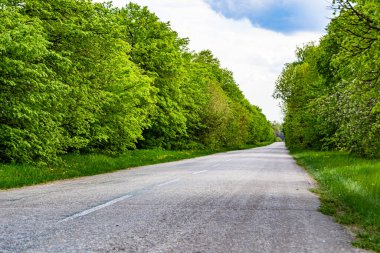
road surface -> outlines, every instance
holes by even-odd
[[[261,252],[361,252],[350,245],[351,237],[345,229],[317,211],[319,204],[318,198],[308,190],[314,186],[308,175],[293,160],[282,143],[276,143],[269,146],[248,150],[222,153],[204,157],[122,171],[113,173],[0,192],[0,252]]]

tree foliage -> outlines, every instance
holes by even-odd
[[[321,39],[319,45],[310,44],[298,50],[298,60],[286,66],[278,80],[274,96],[283,101],[283,108],[286,113],[284,127],[286,142],[291,147],[299,148],[332,149],[341,149],[365,156],[374,157],[380,157],[380,52],[380,3],[376,1],[352,1],[338,0],[333,3],[338,15],[332,20],[328,27],[328,34]]]
[[[67,86],[57,78],[54,68],[59,69],[66,65],[59,55],[49,49],[51,44],[46,38],[46,34],[40,20],[19,13],[18,7],[9,6],[2,6],[0,13],[0,119],[0,157],[2,161],[32,162],[44,157],[54,157],[61,148],[62,132],[59,126],[62,115],[63,99],[67,93]]]
[[[230,71],[223,69],[210,51],[192,52],[187,49],[188,40],[179,37],[169,24],[162,22],[146,8],[131,3],[120,9],[108,4],[93,3],[89,0],[2,0],[0,4],[0,156],[1,162],[40,163],[59,161],[59,154],[75,152],[98,152],[117,154],[129,149],[159,147],[170,149],[237,147],[247,143],[253,143],[274,138],[269,123],[259,109],[248,102],[238,87]]]

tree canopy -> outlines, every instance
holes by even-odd
[[[337,14],[327,27],[328,33],[321,40],[319,44],[309,44],[297,50],[297,61],[286,65],[281,75],[278,79],[274,96],[282,100],[285,113],[284,129],[286,142],[289,147],[296,148],[335,149],[346,150],[359,155],[371,157],[380,157],[380,14],[380,2],[369,0],[357,1],[337,0],[332,3]]]
[[[238,147],[245,144],[275,139],[269,123],[259,108],[250,104],[238,87],[231,72],[221,67],[219,62],[210,51],[192,52],[187,48],[188,39],[180,38],[168,23],[161,22],[157,16],[144,7],[131,3],[122,8],[116,8],[108,3],[93,3],[89,0],[1,0],[0,8],[0,161],[8,162],[44,164],[60,160],[58,155],[75,152],[99,152],[118,155],[128,149],[143,148],[153,148],[180,149]]]

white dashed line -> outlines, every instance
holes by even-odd
[[[81,212],[73,215],[64,219],[59,221],[58,223],[60,223],[72,220],[89,214],[104,208],[129,198],[133,196],[134,195],[127,195],[117,198],[105,203],[94,207]]]
[[[156,186],[159,187],[164,186],[178,181],[181,179],[176,179],[162,183]]]
[[[209,170],[203,170],[201,171],[193,172],[192,174],[194,175],[204,173],[208,171]]]

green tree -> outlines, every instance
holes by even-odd
[[[284,124],[285,138],[288,146],[293,147],[328,149],[334,148],[347,150],[365,156],[380,157],[380,119],[379,112],[380,86],[379,82],[380,74],[380,21],[379,17],[380,5],[379,1],[353,1],[337,0],[333,5],[337,10],[337,15],[328,26],[328,34],[322,38],[318,46],[307,46],[298,52],[298,60],[286,66],[277,83],[274,96],[282,100],[284,104],[283,107],[286,114]]]
[[[21,14],[17,6],[2,4],[0,8],[0,158],[2,162],[38,163],[57,160],[57,154],[63,151],[61,145],[62,137],[62,130],[58,124],[63,115],[63,98],[67,93],[67,88],[59,79],[55,71],[66,68],[68,62],[58,55],[49,50],[50,45],[40,20]]]
[[[211,148],[232,147],[273,139],[270,125],[258,107],[251,105],[241,92],[230,71],[221,68],[219,61],[207,50],[199,53],[189,52],[186,39],[179,38],[177,33],[171,29],[170,24],[162,22],[146,8],[132,3],[121,9],[115,8],[109,3],[93,3],[89,0],[3,0],[0,4],[0,154],[1,162],[45,163],[59,160],[59,155],[68,152],[101,152],[116,154],[138,147],[161,147],[174,149],[207,147]]]
[[[140,143],[143,147],[160,147],[171,148],[181,138],[185,137],[187,134],[185,110],[182,106],[183,102],[182,86],[184,78],[184,55],[188,40],[179,38],[177,33],[171,29],[170,24],[161,22],[156,15],[152,13],[145,7],[143,8],[136,4],[130,3],[126,7],[121,9],[119,14],[121,23],[124,27],[124,38],[132,47],[130,52],[132,61],[145,71],[144,73],[154,79],[154,86],[157,90],[157,99],[155,109],[151,112],[150,117],[151,123],[149,128],[144,131],[144,141]]]
[[[63,144],[69,153],[76,150],[83,151],[121,152],[128,148],[132,148],[137,140],[142,138],[141,132],[149,125],[147,117],[151,108],[153,96],[153,90],[151,86],[151,79],[143,75],[142,71],[129,59],[130,46],[123,40],[122,28],[117,17],[118,10],[107,4],[94,4],[87,0],[64,0],[52,1],[28,0],[23,8],[23,12],[42,21],[51,43],[50,49],[61,55],[70,61],[70,68],[65,72],[60,72],[60,79],[69,86],[69,93],[66,99],[67,109],[61,122],[64,130],[65,140]]]

